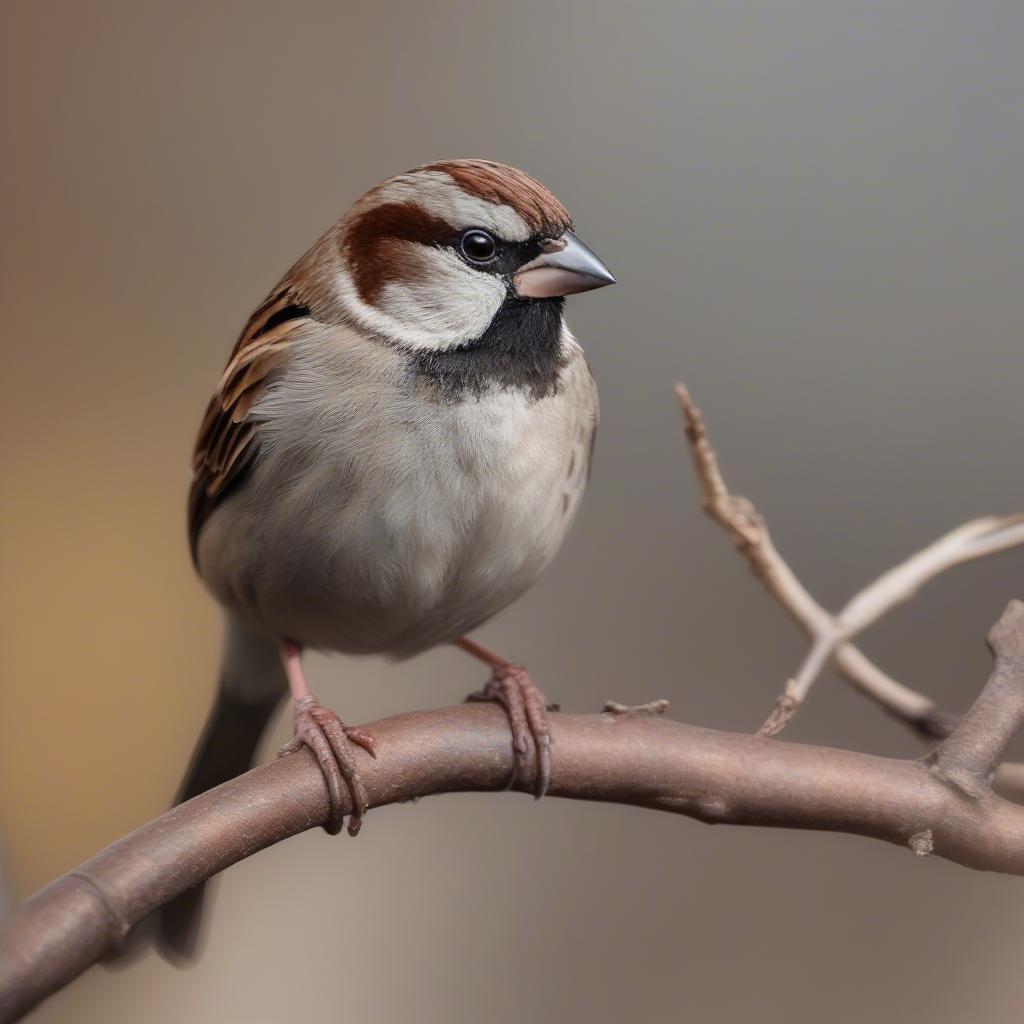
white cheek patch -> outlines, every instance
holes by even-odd
[[[534,233],[524,219],[509,206],[490,202],[463,191],[448,174],[440,171],[418,171],[394,178],[366,196],[353,208],[352,215],[357,216],[365,210],[389,203],[415,203],[433,216],[444,221],[457,230],[472,227],[484,228],[509,241],[526,241]]]
[[[453,252],[416,244],[416,258],[423,271],[412,280],[387,282],[373,305],[366,304],[359,296],[348,270],[341,270],[336,279],[339,295],[345,307],[362,326],[417,351],[442,351],[475,340],[485,332],[507,295],[507,286],[503,278],[471,269]]]

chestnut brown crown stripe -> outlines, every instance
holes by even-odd
[[[534,231],[546,233],[560,233],[571,226],[571,218],[568,211],[548,189],[529,175],[517,168],[495,162],[480,160],[452,160],[425,165],[422,169],[446,173],[463,191],[492,203],[508,205],[520,215]]]

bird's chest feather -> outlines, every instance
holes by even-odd
[[[376,356],[362,366],[358,350],[342,361],[324,361],[316,351],[296,361],[258,410],[261,420],[261,456],[243,493],[233,503],[234,573],[246,579],[230,588],[252,604],[252,614],[270,627],[313,645],[350,650],[414,650],[452,637],[496,613],[529,586],[554,554],[573,516],[585,478],[587,431],[581,428],[579,404],[560,392],[538,400],[522,390],[495,387],[456,401],[438,401]],[[222,529],[217,548],[224,549],[228,531]]]

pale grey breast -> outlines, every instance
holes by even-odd
[[[572,522],[585,486],[598,411],[596,388],[582,352],[567,330],[562,337],[567,360],[556,392],[537,399],[521,389],[494,388],[459,401],[442,401],[406,370],[406,357],[350,330],[316,326],[297,340],[289,363],[253,409],[260,454],[244,484],[222,501],[202,530],[197,549],[199,571],[214,594],[251,624],[310,646],[359,653],[410,654],[461,635],[497,613],[530,586],[555,554]]]

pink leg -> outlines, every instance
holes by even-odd
[[[343,824],[342,786],[348,787],[352,808],[347,829],[352,837],[359,832],[367,805],[366,792],[360,779],[351,748],[353,742],[375,757],[373,736],[363,730],[345,725],[333,711],[322,706],[309,689],[301,664],[302,647],[290,640],[281,644],[281,657],[289,684],[294,707],[295,737],[280,750],[278,757],[294,752],[306,745],[313,751],[323,772],[329,793],[330,813],[324,828],[330,835],[338,834]]]
[[[537,800],[546,793],[550,783],[550,755],[551,739],[547,716],[547,710],[558,710],[558,705],[548,705],[545,697],[523,666],[513,663],[467,637],[461,637],[453,644],[492,669],[492,677],[482,689],[469,695],[466,701],[496,701],[504,706],[510,722],[515,760],[515,769],[508,785],[513,785],[522,774],[529,751],[528,739],[532,738],[536,752],[536,773],[534,793]]]

